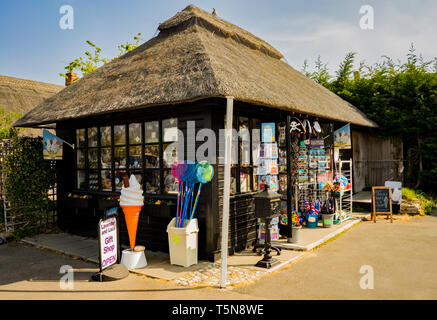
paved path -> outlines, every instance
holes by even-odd
[[[375,224],[371,222],[363,222],[348,232],[318,249],[307,254],[305,258],[250,285],[227,290],[205,288],[191,289],[173,285],[167,282],[146,278],[131,274],[128,278],[115,282],[98,283],[89,281],[90,275],[96,271],[95,265],[50,252],[23,245],[11,243],[0,246],[0,299],[189,299],[367,299],[437,299],[437,278],[435,274],[437,259],[437,216],[410,218],[410,221],[396,221],[392,224],[381,219]],[[62,276],[58,269],[63,265],[70,265],[76,270],[73,290],[60,290],[59,280]],[[359,273],[361,265],[369,265],[374,268],[374,290],[362,290],[358,284],[363,275]]]
[[[306,258],[269,278],[265,278],[250,286],[237,288],[233,291],[262,299],[267,297],[275,299],[437,299],[437,216],[431,216],[412,218],[408,221],[395,221],[392,225],[381,216],[376,223],[370,222],[363,222],[337,239],[310,253]],[[365,275],[359,273],[362,265],[370,265],[374,271],[374,290],[361,290],[360,285],[360,278]]]

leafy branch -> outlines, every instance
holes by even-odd
[[[128,41],[126,43],[118,45],[119,54],[111,59],[102,57],[102,49],[88,39],[86,42],[92,49],[85,51],[83,57],[79,57],[70,62],[67,66],[65,66],[66,73],[60,73],[59,75],[64,78],[67,78],[67,74],[70,74],[75,71],[80,74],[80,77],[84,76],[92,72],[98,68],[111,61],[118,58],[124,54],[128,52],[133,50],[139,46],[142,40],[141,37],[141,33],[138,33],[134,38],[132,43]]]

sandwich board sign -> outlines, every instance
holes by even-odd
[[[402,199],[402,182],[396,181],[386,181],[385,183],[385,187],[390,187],[391,189],[391,194],[392,204],[401,205]]]
[[[390,215],[391,221],[393,223],[392,205],[391,194],[391,187],[377,187],[372,187],[372,212],[374,220],[374,223],[376,223],[376,216],[379,212],[379,214],[385,214]]]
[[[105,269],[119,262],[119,241],[118,222],[116,214],[106,214],[106,217],[100,220],[98,225],[99,245],[99,257],[100,273]]]

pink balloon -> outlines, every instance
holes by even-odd
[[[180,176],[179,178],[179,173],[178,168],[180,164],[180,162],[178,161],[173,164],[171,168],[171,172],[173,176],[177,181],[181,181]]]

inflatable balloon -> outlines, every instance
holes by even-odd
[[[193,208],[191,212],[190,219],[191,220],[194,215],[195,211],[197,207],[198,200],[200,193],[202,185],[211,181],[213,177],[214,173],[213,167],[206,161],[202,161],[198,163],[197,162],[195,169],[195,175],[197,179],[198,182],[200,183],[196,197],[195,203]]]
[[[174,178],[178,181],[182,181],[181,180],[179,177],[179,173],[178,169],[180,162],[181,161],[178,161],[174,163],[173,164],[171,168],[171,173]]]
[[[195,169],[195,174],[197,178],[197,181],[203,184],[210,182],[212,179],[214,174],[214,170],[211,164],[210,165],[208,161],[202,161],[198,163],[197,162]]]

